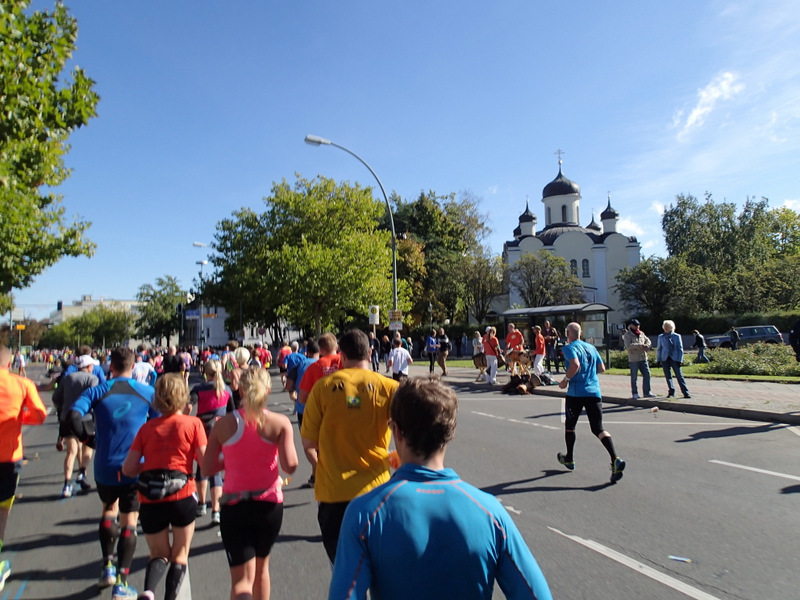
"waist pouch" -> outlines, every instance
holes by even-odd
[[[217,416],[217,410],[216,408],[211,411],[198,414],[197,417],[201,420],[205,427],[208,433],[214,424],[220,417]]]
[[[191,476],[180,471],[164,469],[154,469],[142,472],[139,476],[137,483],[137,489],[141,493],[149,500],[162,500],[180,491],[187,483],[191,478]]]

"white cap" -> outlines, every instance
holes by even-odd
[[[489,333],[491,330],[491,326],[487,326],[485,330],[486,333]]]
[[[89,366],[95,366],[99,365],[99,361],[95,360],[89,355],[80,355],[76,361],[76,365],[78,369],[83,369]]]

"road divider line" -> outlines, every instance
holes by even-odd
[[[782,473],[762,469],[739,464],[716,460],[713,459],[708,462],[720,465],[754,472],[773,476],[796,481],[800,481],[800,477]]]
[[[566,538],[576,542],[633,570],[696,600],[720,600],[720,599],[666,574],[590,539],[586,539],[565,533],[553,527],[547,527],[552,531]]]
[[[561,428],[548,425],[541,424],[518,419],[505,417],[477,411],[471,411],[471,413],[476,415],[494,419],[514,423],[521,424],[529,426],[542,428],[559,431]]]
[[[796,426],[787,426],[787,429],[793,433],[798,436],[800,436],[800,428],[799,428]]]

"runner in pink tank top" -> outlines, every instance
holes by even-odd
[[[283,512],[283,498],[280,469],[289,474],[295,471],[298,461],[293,439],[292,424],[286,416],[270,412],[266,408],[271,382],[269,374],[265,369],[244,369],[241,378],[242,408],[227,415],[217,422],[211,432],[207,451],[202,464],[202,471],[210,475],[225,469],[225,478],[223,488],[220,529],[231,573],[231,597],[237,597],[241,594],[251,594],[254,600],[267,600],[270,595],[269,554],[280,530]]]

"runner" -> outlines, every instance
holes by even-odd
[[[15,496],[23,460],[22,425],[37,425],[45,422],[47,411],[41,400],[34,384],[29,380],[10,373],[12,354],[6,347],[0,345],[0,552],[2,552],[6,528]],[[11,572],[10,560],[0,560],[0,592]]]
[[[196,407],[196,415],[204,424],[206,435],[209,435],[214,424],[227,413],[235,409],[232,392],[223,380],[221,363],[217,360],[207,360],[203,366],[205,382],[194,387],[190,395],[190,403]],[[222,477],[218,472],[210,477],[204,474],[198,462],[196,477],[198,483],[198,504],[196,512],[197,517],[207,515],[207,495],[210,478],[211,484],[211,523],[217,526],[220,522],[220,499],[222,495]]]
[[[271,384],[269,373],[262,369],[249,369],[242,374],[243,407],[219,420],[212,430],[202,467],[204,472],[214,474],[224,468],[226,475],[223,488],[221,534],[231,572],[231,599],[269,600],[270,595],[269,555],[281,527],[283,512],[282,481],[278,465],[289,475],[295,471],[298,461],[293,438],[292,425],[286,416],[271,412],[266,408]]]
[[[369,597],[390,600],[412,598],[461,599],[466,598],[491,598],[496,580],[507,598],[550,600],[551,595],[547,582],[510,515],[495,497],[461,481],[456,472],[444,466],[446,447],[455,434],[458,400],[455,391],[438,381],[415,377],[401,383],[391,403],[391,428],[402,465],[387,483],[353,500],[345,512],[329,593],[329,600],[362,599]]]
[[[592,433],[597,436],[610,455],[611,461],[611,483],[615,483],[622,478],[626,463],[616,453],[611,436],[603,427],[602,416],[602,396],[597,375],[605,371],[605,366],[595,347],[581,340],[581,326],[574,321],[566,326],[567,343],[563,348],[566,372],[565,377],[559,384],[560,389],[568,388],[565,407],[566,415],[565,428],[566,454],[557,453],[557,461],[571,471],[575,469],[573,451],[576,439],[575,427],[581,413],[585,407]]]
[[[102,588],[114,585],[111,596],[115,599],[136,598],[136,590],[128,585],[128,577],[136,546],[136,528],[139,510],[136,479],[123,475],[121,468],[136,434],[149,417],[159,416],[152,404],[155,390],[149,386],[140,384],[131,378],[135,355],[129,348],[119,347],[111,352],[111,380],[85,391],[73,406],[70,415],[72,430],[82,443],[96,444],[94,468],[98,494],[102,504],[99,534],[103,564],[98,586]],[[96,440],[86,428],[83,419],[91,410],[94,414],[96,427]]]
[[[138,499],[141,506],[140,519],[150,552],[150,558],[145,571],[144,591],[140,599],[153,600],[156,587],[166,573],[164,600],[176,600],[187,569],[189,551],[195,527],[195,514],[197,507],[196,485],[192,475],[194,459],[201,464],[207,444],[206,434],[201,420],[183,413],[189,402],[188,388],[182,374],[170,373],[158,380],[153,406],[163,415],[145,423],[138,432],[122,467],[122,474],[132,478],[138,477]],[[173,536],[170,542],[170,528]]]

